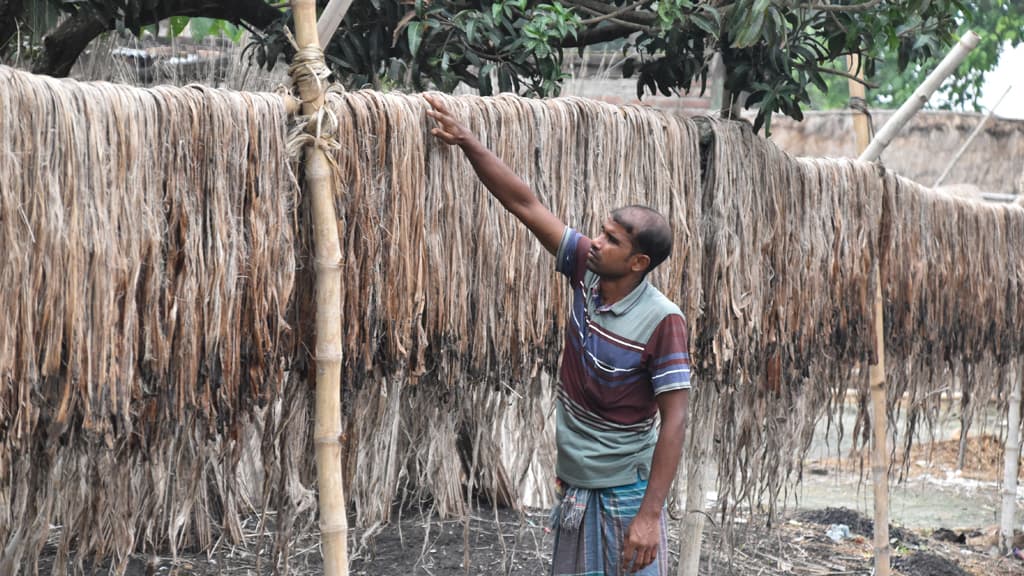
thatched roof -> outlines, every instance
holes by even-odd
[[[37,555],[51,525],[63,525],[61,550],[126,558],[131,550],[207,546],[218,533],[236,539],[241,510],[276,508],[278,551],[310,509],[309,390],[304,381],[313,302],[308,228],[286,155],[286,116],[277,96],[191,88],[146,90],[48,80],[0,68],[0,186],[0,288],[16,302],[0,311],[0,543],[27,561]],[[722,501],[733,504],[776,495],[796,476],[816,420],[835,415],[857,370],[872,358],[872,267],[882,265],[893,412],[903,391],[926,407],[949,382],[930,373],[951,367],[965,374],[957,385],[980,387],[1005,399],[1005,380],[983,378],[1023,352],[1024,208],[987,206],[930,192],[877,166],[846,160],[794,159],[741,124],[697,121],[643,108],[621,108],[582,99],[529,100],[446,96],[449,107],[521,174],[558,216],[587,232],[614,206],[641,201],[668,214],[676,232],[674,255],[653,279],[688,315],[698,376],[690,435],[714,433]],[[568,297],[543,249],[482,188],[462,154],[430,138],[425,102],[418,96],[357,92],[331,94],[327,105],[338,122],[340,146],[333,153],[343,260],[345,452],[347,491],[362,526],[385,520],[397,498],[425,498],[442,513],[463,513],[467,494],[479,491],[496,501],[515,502],[526,485],[551,478],[550,373],[557,363]],[[236,465],[255,461],[256,490],[247,490]],[[714,429],[703,427],[710,412],[718,414]],[[259,438],[259,447],[239,442],[246,435]]]
[[[905,177],[928,186],[934,184],[972,132],[984,120],[984,115],[939,111],[922,111],[913,117],[883,153],[880,162]],[[1024,120],[1007,119],[994,116],[986,125],[956,163],[944,182],[949,185],[969,184],[984,192],[1024,194]],[[856,144],[852,126],[853,111],[806,112],[804,120],[799,122],[783,117],[773,118],[771,139],[792,155],[815,157],[857,157]],[[894,113],[890,110],[871,110],[873,128],[878,131]]]

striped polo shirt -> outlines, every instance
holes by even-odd
[[[605,488],[629,484],[647,478],[657,436],[657,412],[656,395],[666,391],[691,388],[687,327],[680,309],[645,279],[623,299],[609,306],[601,305],[598,287],[600,278],[585,267],[592,240],[568,227],[559,246],[556,268],[570,280],[573,291],[572,315],[567,325],[556,414],[557,476],[569,484],[584,488]]]

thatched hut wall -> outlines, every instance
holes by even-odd
[[[241,507],[276,508],[278,551],[310,510],[309,390],[305,383],[313,265],[302,203],[286,158],[286,116],[277,96],[189,88],[148,90],[47,80],[0,68],[0,150],[0,285],[5,293],[0,340],[0,544],[17,553],[0,562],[33,561],[55,523],[64,526],[58,550],[125,559],[132,550],[207,546],[219,534],[239,539]],[[942,363],[958,372],[957,386],[976,386],[980,370],[1021,354],[1022,208],[985,207],[929,192],[876,166],[847,161],[794,159],[739,124],[705,121],[703,149],[698,123],[664,113],[580,99],[445,98],[451,109],[519,172],[558,216],[590,233],[611,208],[637,201],[668,213],[676,233],[674,255],[653,279],[687,313],[698,377],[690,435],[715,433],[721,498],[725,506],[779,495],[798,473],[816,421],[835,416],[849,385],[867,389],[855,369],[871,359],[872,267],[881,262],[894,413],[902,397],[931,398],[950,382],[921,367]],[[529,488],[541,491],[551,472],[550,374],[558,361],[568,296],[543,249],[482,188],[461,154],[430,137],[425,101],[415,96],[332,92],[327,105],[338,124],[339,146],[333,150],[339,218],[343,219],[344,424],[347,486],[359,525],[383,522],[398,498],[422,499],[444,514],[463,513],[470,494],[513,503]],[[713,432],[701,426],[710,410],[718,411]],[[980,391],[1006,399],[998,382]]]

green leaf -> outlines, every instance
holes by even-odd
[[[415,56],[418,52],[420,46],[423,23],[419,21],[409,22],[407,27],[407,31],[410,53]]]
[[[244,29],[227,21],[223,21],[222,31],[226,37],[230,39],[233,43],[238,44],[241,40],[244,33]]]
[[[200,41],[207,37],[219,34],[220,28],[223,21],[208,18],[194,17],[189,23],[189,28],[194,40]]]
[[[503,3],[499,2],[496,2],[491,5],[491,15],[493,20],[498,21],[499,17],[500,17],[504,7]]]
[[[623,77],[628,78],[632,77],[632,76],[635,71],[635,65],[636,63],[634,58],[627,58],[623,63],[622,69]]]
[[[179,36],[188,25],[190,18],[183,16],[174,16],[169,19],[170,30],[170,34],[172,38]]]
[[[740,31],[734,40],[732,46],[737,49],[748,48],[757,44],[760,39],[764,21],[765,11],[752,10],[740,21]],[[768,0],[758,0],[759,3]]]
[[[714,18],[702,12],[693,14],[690,18],[690,21],[700,29],[713,38],[717,38],[719,29],[718,24]]]

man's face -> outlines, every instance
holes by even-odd
[[[630,236],[620,224],[609,217],[604,220],[600,234],[592,243],[590,251],[587,257],[587,268],[603,278],[613,279],[620,278],[635,272],[644,272],[649,261],[646,255],[634,253],[634,249]]]

